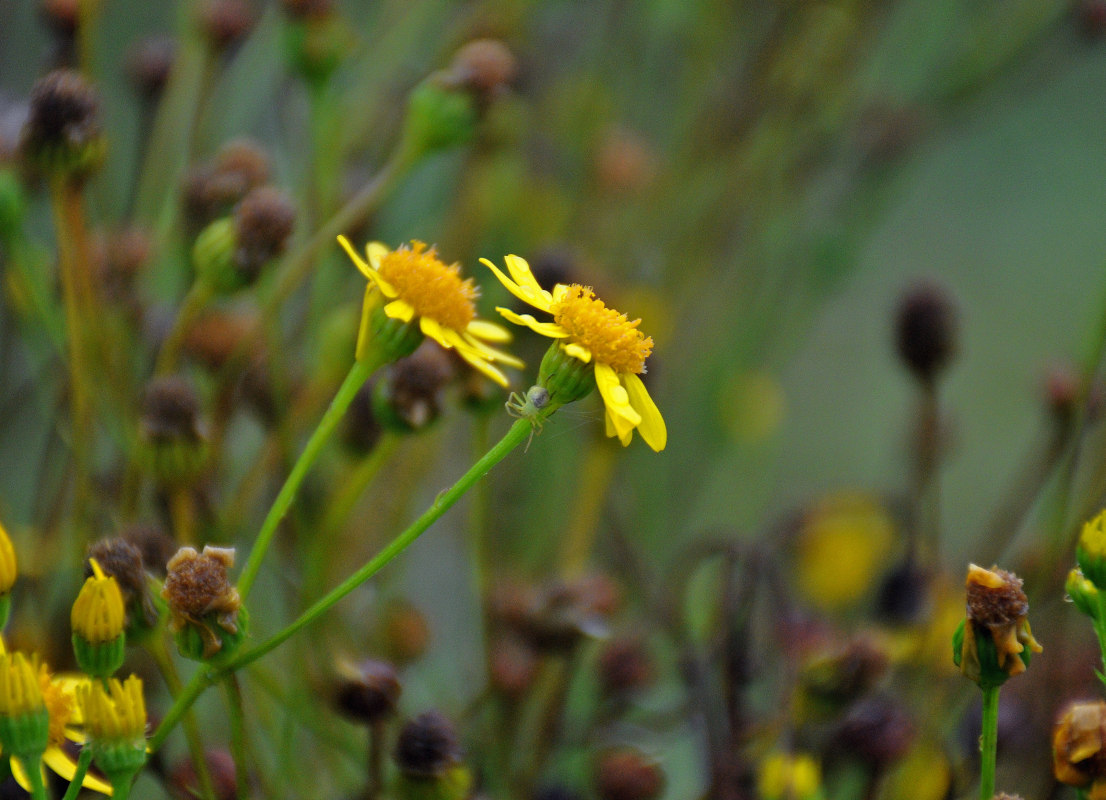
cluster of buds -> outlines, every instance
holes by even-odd
[[[50,73],[38,81],[33,88],[30,101],[30,112],[22,132],[21,149],[27,164],[45,175],[73,181],[83,181],[102,163],[106,148],[100,117],[100,103],[98,95],[79,73],[62,69]]]
[[[1024,672],[1033,652],[1041,652],[1041,646],[1033,637],[1027,617],[1028,601],[1022,587],[1022,581],[1013,574],[995,567],[990,570],[971,564],[967,579],[967,615],[958,628],[953,639],[953,659],[963,674],[984,689],[1001,686],[1008,678]]]

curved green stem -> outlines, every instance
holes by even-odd
[[[90,747],[86,746],[81,748],[76,767],[76,771],[71,781],[62,800],[75,800],[80,792],[84,780],[92,760],[92,751]]]
[[[981,756],[981,769],[980,800],[990,800],[994,796],[997,749],[998,702],[1000,688],[996,686],[982,689],[983,693],[982,731],[980,740]]]
[[[1093,620],[1093,625],[1095,633],[1099,643],[1103,667],[1103,672],[1096,672],[1101,681],[1106,685],[1106,593],[1100,590],[1095,592],[1097,607],[1097,615]]]
[[[222,681],[227,694],[230,722],[231,751],[235,766],[236,788],[238,798],[244,800],[250,796],[249,774],[244,719],[244,708],[241,690],[236,676],[232,673],[223,677]]]
[[[238,582],[238,591],[244,602],[247,598],[280,522],[289,509],[302,482],[324,446],[331,437],[344,414],[356,394],[370,376],[381,364],[379,359],[368,358],[354,364],[316,429],[311,436],[264,520]]]

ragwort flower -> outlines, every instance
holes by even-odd
[[[481,259],[513,295],[532,306],[553,316],[553,322],[541,322],[528,314],[518,314],[506,308],[496,308],[509,321],[527,327],[544,336],[557,340],[558,347],[564,354],[585,364],[593,364],[595,382],[606,408],[605,422],[607,436],[617,436],[624,446],[629,444],[635,428],[648,445],[657,452],[665,448],[667,436],[665,422],[639,376],[646,371],[645,361],[653,350],[653,341],[638,330],[639,320],[629,321],[626,315],[606,306],[590,288],[576,284],[556,284],[551,293],[541,288],[525,260],[510,254],[504,258],[510,277],[486,259]]]
[[[469,364],[502,386],[508,386],[508,379],[493,363],[516,367],[524,366],[521,361],[507,353],[492,347],[487,343],[503,344],[511,339],[509,332],[500,326],[477,318],[475,303],[479,291],[470,279],[462,279],[458,264],[447,265],[438,258],[435,249],[417,241],[392,251],[378,241],[366,245],[367,261],[361,258],[343,235],[337,238],[368,282],[364,299],[361,328],[357,346],[358,359],[363,357],[367,343],[367,320],[376,307],[379,295],[387,301],[382,310],[388,319],[411,324],[417,317],[419,331],[445,348],[454,350]]]

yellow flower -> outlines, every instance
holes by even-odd
[[[90,682],[86,677],[52,676],[47,667],[34,657],[29,659],[22,653],[7,654],[0,641],[0,717],[12,719],[44,714],[47,719],[45,743],[37,768],[41,778],[43,766],[48,767],[69,782],[73,780],[77,769],[76,761],[65,749],[66,740],[83,743],[84,738],[77,728],[82,720],[76,701],[77,688]],[[30,791],[32,786],[32,778],[22,760],[13,753],[11,763],[13,775],[23,788]],[[112,794],[111,785],[89,773],[81,784],[86,788],[108,795]]]
[[[131,675],[124,683],[114,678],[110,679],[108,692],[100,683],[90,682],[78,688],[78,697],[83,710],[86,730],[91,739],[106,740],[144,741],[147,721],[142,683],[137,676]]]
[[[16,579],[17,573],[17,561],[12,543],[4,527],[0,524],[0,595],[5,595],[10,591]]]
[[[115,577],[105,574],[95,559],[89,559],[94,574],[87,578],[72,607],[71,622],[73,630],[91,644],[99,644],[116,640],[123,632],[125,621],[125,610],[121,592]]]
[[[511,339],[509,332],[500,326],[477,318],[475,303],[478,291],[472,280],[461,278],[459,264],[446,265],[438,258],[435,250],[418,241],[391,252],[384,244],[373,242],[366,246],[367,261],[362,259],[344,236],[338,236],[339,242],[368,281],[363,306],[362,327],[357,346],[358,357],[362,357],[366,342],[366,320],[375,307],[378,293],[386,300],[383,311],[388,318],[406,323],[418,319],[420,332],[445,348],[454,350],[469,364],[502,386],[508,386],[508,379],[493,363],[516,367],[524,366],[521,361],[507,353],[492,347],[487,343],[503,344]]]
[[[606,306],[590,288],[575,284],[557,284],[551,292],[541,289],[524,258],[508,254],[505,259],[510,278],[487,259],[481,259],[511,293],[528,304],[553,316],[553,322],[542,322],[527,314],[521,315],[502,307],[496,309],[509,321],[527,327],[544,336],[557,340],[564,353],[584,363],[594,363],[594,377],[606,410],[605,419],[607,436],[617,436],[623,445],[629,445],[635,428],[652,449],[659,452],[666,446],[667,432],[663,418],[638,376],[646,371],[645,362],[652,351],[654,341],[637,330],[641,320],[629,321],[626,315]]]
[[[757,783],[759,796],[767,800],[805,800],[819,796],[821,782],[820,769],[816,761],[808,755],[802,754],[791,755],[781,752],[775,752],[768,755],[760,765]]]

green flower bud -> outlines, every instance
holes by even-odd
[[[354,38],[348,22],[337,14],[330,12],[325,14],[288,20],[283,30],[283,45],[290,67],[306,81],[318,84],[325,83],[350,53],[354,44]]]
[[[477,109],[470,93],[448,86],[438,75],[431,75],[412,90],[408,103],[407,115],[401,148],[408,159],[415,160],[433,152],[469,141],[475,133],[477,118]]]
[[[1097,620],[1099,615],[1098,590],[1091,581],[1087,580],[1078,569],[1073,569],[1069,573],[1065,583],[1066,594],[1077,609],[1091,618]]]
[[[1084,524],[1076,549],[1076,560],[1084,576],[1098,589],[1106,589],[1106,509]]]
[[[21,652],[9,653],[0,653],[0,745],[5,753],[10,753],[36,768],[49,743],[49,714],[44,701],[38,675],[38,665]]]
[[[553,342],[543,357],[539,370],[538,385],[547,389],[549,393],[549,405],[556,408],[586,397],[595,387],[594,369],[593,365],[568,354],[558,342]]]

